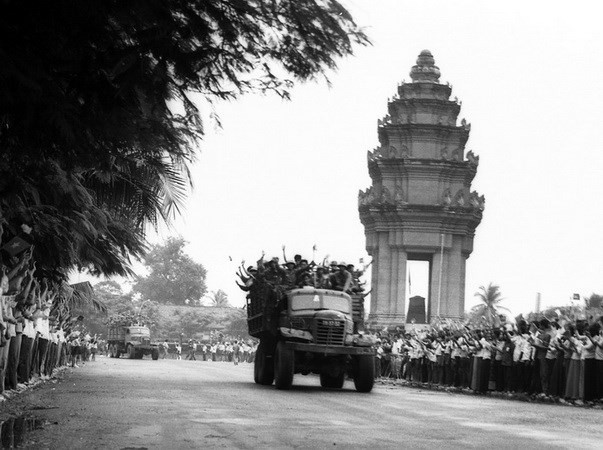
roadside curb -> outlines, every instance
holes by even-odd
[[[35,388],[50,382],[56,383],[63,377],[61,376],[71,368],[67,366],[63,366],[53,370],[53,374],[50,376],[45,375],[32,377],[30,381],[26,383],[18,383],[17,389],[6,390],[0,394],[0,405],[17,397],[26,392],[30,391]]]
[[[498,399],[531,403],[537,403],[571,407],[594,409],[603,409],[603,402],[587,402],[579,403],[562,399],[558,397],[545,396],[541,394],[509,393],[490,391],[486,393],[476,393],[470,389],[417,382],[413,382],[402,380],[387,379],[385,380],[375,380],[376,385],[385,386],[431,390],[449,393],[480,397],[486,397]]]

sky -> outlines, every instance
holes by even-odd
[[[473,125],[466,149],[480,156],[480,166],[471,187],[487,198],[481,225],[477,228],[473,252],[467,262],[465,310],[478,303],[473,293],[490,282],[499,285],[506,305],[515,314],[534,310],[537,292],[541,293],[542,307],[567,305],[572,294],[603,293],[602,249],[603,147],[602,143],[603,91],[599,77],[603,74],[602,35],[598,2],[514,1],[450,1],[350,0],[345,2],[374,45],[356,49],[355,56],[340,61],[338,70],[328,74],[332,86],[320,81],[296,86],[289,102],[274,96],[251,95],[232,102],[217,103],[215,109],[223,126],[218,127],[205,108],[207,134],[201,145],[199,158],[193,169],[195,187],[183,213],[170,230],[163,229],[153,239],[157,242],[169,235],[182,235],[188,242],[186,252],[207,268],[209,290],[223,289],[234,306],[244,305],[244,293],[235,286],[235,269],[243,260],[252,265],[264,250],[268,256],[281,256],[281,245],[286,245],[288,259],[295,253],[356,263],[362,258],[367,261],[364,232],[357,210],[357,192],[370,186],[365,153],[377,146],[377,120],[385,116],[388,98],[395,94],[398,82],[410,80],[409,71],[421,50],[430,49],[442,74],[440,81],[453,85],[452,97],[462,101],[459,123],[462,117]],[[412,273],[413,294],[425,295],[422,269]]]

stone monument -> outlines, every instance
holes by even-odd
[[[466,260],[472,252],[474,233],[481,220],[485,202],[484,197],[471,190],[471,183],[476,173],[480,158],[469,151],[465,155],[465,146],[469,137],[470,125],[464,118],[457,124],[460,105],[457,99],[451,100],[451,85],[439,83],[440,72],[431,53],[424,49],[410,72],[412,82],[399,84],[397,93],[388,103],[388,115],[378,121],[378,137],[380,146],[367,154],[369,173],[373,183],[367,190],[359,192],[358,204],[361,221],[365,229],[367,251],[372,257],[372,286],[369,324],[380,326],[402,325],[405,321],[406,275],[407,260],[429,261],[429,285],[427,317],[459,318],[464,310]]]

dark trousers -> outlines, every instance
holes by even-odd
[[[531,361],[522,361],[520,367],[520,376],[518,379],[518,387],[517,392],[530,392],[532,383],[532,375],[533,367]]]
[[[442,370],[442,383],[450,387],[454,382],[454,368],[452,362],[450,358],[450,354],[443,355]]]
[[[6,375],[6,383],[5,385],[7,389],[16,389],[18,381],[17,380],[17,372],[19,361],[19,357],[21,346],[22,337],[22,333],[18,333],[17,335],[11,338],[9,350],[7,368]]]
[[[38,355],[38,353],[39,335],[35,335],[37,336],[33,339],[33,342],[30,356],[29,371],[29,376],[30,380],[32,378],[34,373],[34,369]]]
[[[596,363],[596,369],[597,389],[597,398],[599,399],[603,399],[603,360],[596,360],[595,365]]]
[[[479,392],[483,393],[488,391],[490,375],[491,360],[484,358],[481,363],[479,370],[479,387],[478,385]]]
[[[597,381],[596,377],[597,373],[596,366],[596,359],[586,359],[582,362],[584,363],[583,367],[584,369],[583,373],[584,391],[584,401],[591,401],[596,399],[598,394],[597,389]]]
[[[34,364],[33,371],[39,375],[42,375],[44,371],[44,366],[48,352],[49,342],[47,339],[39,337],[38,340],[36,355],[34,360]]]
[[[30,380],[31,366],[31,354],[33,347],[34,343],[34,339],[23,334],[22,333],[21,344],[21,349],[19,357],[19,363],[17,371],[18,379],[19,382],[24,383],[28,382]]]
[[[454,385],[458,387],[469,387],[469,370],[470,362],[469,358],[455,357],[454,363],[455,365],[455,374]]]
[[[54,367],[56,366],[56,362],[58,357],[58,345],[53,342],[49,342],[46,360],[44,366],[44,374],[51,377]]]
[[[532,380],[530,388],[528,392],[531,394],[537,394],[543,392],[543,388],[548,388],[548,383],[544,387],[542,382],[546,372],[546,363],[544,359],[534,359],[532,367]]]

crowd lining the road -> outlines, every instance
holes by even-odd
[[[556,398],[578,404],[603,401],[603,317],[596,320],[554,321],[543,319],[529,323],[522,319],[512,326],[474,330],[458,327],[416,332],[378,333],[376,365],[377,376],[433,385],[451,386],[479,393],[491,391],[529,394],[534,396]],[[16,389],[19,383],[30,383],[34,377],[49,377],[57,367],[93,360],[98,349],[97,339],[86,333],[78,319],[71,316],[64,300],[71,294],[64,286],[34,279],[35,264],[31,260],[31,252],[25,252],[5,263],[0,260],[0,394],[6,389]],[[257,343],[239,339],[226,339],[219,342],[201,343],[192,340],[185,344],[186,359],[221,362],[253,362]],[[289,272],[272,259],[265,267],[260,259],[259,268],[270,276],[295,278],[305,285],[316,280],[320,272],[317,268],[309,269],[304,260],[288,263]],[[319,277],[320,280],[336,280],[342,290],[353,289],[357,276],[350,277],[352,268],[342,264],[333,267],[331,276]],[[253,283],[253,267],[243,279],[246,288]],[[160,345],[163,359],[170,354],[170,345],[166,342]],[[173,347],[175,358],[182,359],[182,347],[177,343]]]
[[[516,325],[472,330],[462,327],[407,333],[378,333],[376,367],[377,377],[390,378],[431,385],[454,387],[477,393],[492,391],[509,394],[527,394],[534,397],[583,404],[603,401],[603,316],[598,319],[567,321],[550,321],[545,318],[530,323],[520,318]]]
[[[220,362],[233,362],[235,365],[241,362],[253,363],[258,343],[251,340],[235,339],[224,339],[224,340],[208,343],[204,343],[194,340],[189,340],[186,344],[170,343],[166,340],[159,344],[160,358],[164,359],[167,358],[193,360]]]
[[[18,388],[20,384],[28,384],[38,377],[50,377],[57,367],[68,365],[75,366],[77,361],[81,361],[96,352],[97,344],[95,338],[86,333],[81,323],[82,317],[71,317],[69,300],[74,294],[74,289],[65,283],[52,282],[46,279],[39,279],[34,276],[36,265],[31,258],[31,249],[16,256],[0,258],[0,394],[9,389],[13,390]]]

